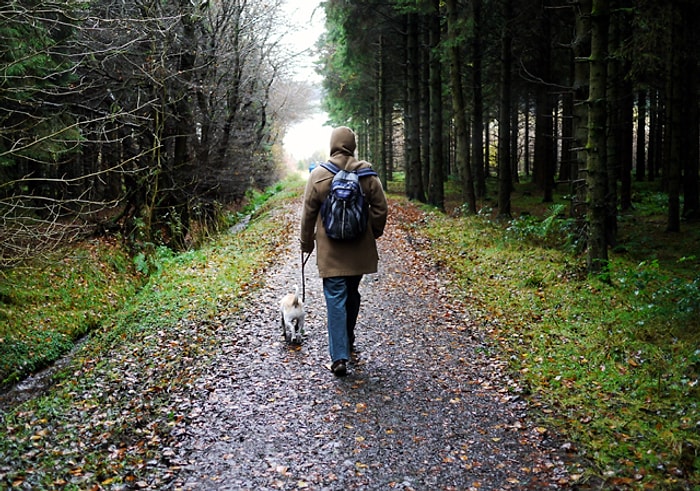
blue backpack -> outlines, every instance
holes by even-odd
[[[364,198],[364,194],[360,185],[359,178],[367,176],[378,176],[376,172],[370,168],[365,168],[354,171],[347,171],[339,168],[331,162],[321,163],[322,167],[334,174],[329,193],[327,197],[322,204],[320,211],[324,228],[328,237],[332,239],[348,241],[361,237],[366,230],[369,212],[369,207]]]

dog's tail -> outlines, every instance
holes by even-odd
[[[299,297],[299,290],[298,285],[294,285],[295,292],[294,296],[295,296],[293,304],[294,307],[298,307],[301,305],[301,301]]]

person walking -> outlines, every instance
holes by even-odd
[[[344,376],[347,372],[347,363],[354,348],[356,323],[360,308],[361,296],[359,292],[359,285],[363,275],[377,272],[378,256],[376,241],[383,234],[387,219],[388,207],[381,181],[376,175],[360,177],[360,185],[369,208],[367,228],[359,238],[351,240],[331,239],[326,233],[321,216],[321,207],[329,193],[334,173],[322,166],[317,166],[309,176],[305,190],[301,219],[300,238],[302,253],[312,253],[316,244],[318,272],[323,281],[324,296],[326,300],[328,337],[332,372],[337,376]],[[349,127],[341,126],[332,130],[330,144],[330,162],[342,170],[355,171],[371,167],[370,163],[356,158],[356,135]]]

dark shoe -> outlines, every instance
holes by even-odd
[[[331,370],[333,374],[339,377],[341,376],[345,376],[347,373],[346,360],[341,360],[334,361],[331,366]]]

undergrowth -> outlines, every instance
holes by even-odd
[[[127,304],[102,329],[106,339],[121,338],[156,326],[167,327],[186,317],[209,318],[221,309],[233,304],[243,290],[257,287],[256,272],[270,257],[281,237],[272,230],[273,224],[268,218],[268,210],[276,203],[287,198],[297,192],[287,183],[281,183],[262,191],[250,191],[247,195],[247,204],[237,212],[231,212],[222,218],[224,226],[219,227],[220,233],[210,238],[206,245],[200,248],[178,253],[164,247],[157,248],[156,253],[148,260],[151,273],[147,284],[135,299]],[[246,227],[239,230],[227,228],[234,226],[246,217]],[[255,240],[250,240],[251,234],[255,234]],[[138,265],[140,257],[136,256],[135,261]]]
[[[112,321],[111,316],[126,305],[131,304],[133,298],[148,279],[152,282],[165,278],[181,264],[195,264],[200,268],[208,262],[206,249],[198,248],[179,254],[164,246],[142,245],[133,255],[116,240],[96,239],[66,247],[47,257],[0,272],[0,390],[47,366],[71,350],[79,339]],[[199,286],[195,268],[177,278],[181,282],[172,290],[162,289],[152,293],[154,305],[164,305],[175,316],[191,304],[210,304],[206,288],[221,286],[208,284]],[[247,193],[244,205],[239,210],[221,212],[217,226],[208,231],[208,244],[220,233],[260,212],[274,195],[284,199],[293,187],[280,183],[262,191],[252,190]],[[133,318],[140,316],[142,312],[134,311]],[[222,277],[220,283],[230,279]],[[143,322],[151,322],[147,317]]]
[[[0,388],[17,381],[29,374],[48,365],[71,349],[76,341],[93,329],[134,295],[142,280],[132,266],[128,253],[114,241],[96,240],[58,251],[50,256],[31,263],[0,272]]]
[[[147,487],[149,468],[166,459],[162,454],[170,450],[165,443],[173,427],[185,418],[179,399],[169,396],[173,389],[191,388],[210,361],[207,351],[217,339],[216,329],[222,322],[221,314],[230,315],[240,308],[246,291],[258,288],[262,270],[269,265],[285,238],[270,215],[277,202],[299,194],[300,185],[270,189],[251,201],[248,226],[241,230],[228,231],[213,238],[202,248],[177,254],[161,251],[151,261],[153,268],[146,284],[126,303],[102,321],[74,357],[73,362],[54,376],[55,385],[50,392],[36,397],[14,409],[0,412],[0,488],[39,489],[131,489]],[[159,483],[150,483],[153,489],[159,488]]]
[[[653,235],[633,214],[620,220],[622,238],[638,247],[620,248],[620,252],[611,252],[611,282],[586,275],[584,258],[578,251],[574,224],[562,214],[562,206],[554,205],[538,216],[524,215],[505,224],[491,219],[491,213],[455,218],[433,213],[427,230],[435,259],[452,268],[457,286],[481,313],[516,370],[531,390],[533,403],[540,408],[542,417],[577,444],[581,454],[595,464],[592,475],[580,477],[583,482],[590,478],[602,479],[609,488],[669,489],[699,489],[700,476],[700,261],[692,254],[700,238],[697,225],[685,225],[689,229],[683,236]],[[647,234],[647,247],[640,246],[638,234]],[[649,212],[649,206],[640,206],[646,216],[659,217]]]

